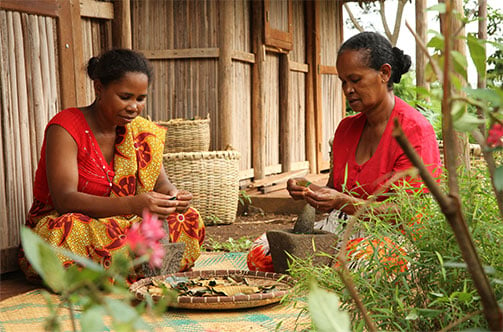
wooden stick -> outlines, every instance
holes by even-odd
[[[437,201],[443,213],[446,217],[454,233],[464,260],[471,275],[475,286],[480,296],[484,310],[484,314],[492,331],[497,331],[503,329],[503,314],[500,310],[493,291],[481,263],[465,220],[461,210],[461,203],[458,197],[451,194],[447,196],[442,191],[411,145],[408,141],[399,124],[397,119],[394,119],[394,128],[392,134],[402,148],[402,149],[409,159],[418,170],[421,177],[433,196]]]

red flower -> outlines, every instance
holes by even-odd
[[[499,123],[495,123],[489,131],[487,139],[487,144],[491,147],[503,147],[503,142],[502,138],[503,134],[503,126]]]
[[[119,197],[126,196],[130,196],[135,194],[136,184],[136,180],[135,176],[131,175],[127,176],[125,176],[121,178],[118,182],[118,184],[114,183],[113,182],[112,188],[112,192]]]
[[[182,229],[188,236],[194,238],[198,238],[202,235],[204,238],[204,234],[197,234],[196,232],[199,227],[199,215],[192,210],[188,210],[185,214],[178,213],[174,213],[168,216],[167,221],[169,225],[170,237],[171,242],[178,242]]]

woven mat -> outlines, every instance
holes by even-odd
[[[203,331],[207,332],[268,331],[299,331],[309,327],[309,320],[305,314],[300,315],[300,309],[280,304],[275,304],[257,308],[221,311],[176,310],[171,308],[164,314],[158,317],[144,316],[144,320],[151,326],[154,331],[191,331],[198,332]],[[28,331],[32,332],[44,330],[45,318],[49,313],[45,300],[41,294],[41,288],[12,297],[0,302],[0,331],[4,332],[13,331]],[[194,269],[200,270],[205,269],[236,269],[247,270],[246,259],[246,253],[203,253],[196,263]],[[68,310],[62,309],[59,316],[62,331],[71,331],[72,327]],[[59,303],[59,298],[55,295],[51,295],[52,302]],[[105,320],[106,327],[110,328],[110,320]],[[77,312],[75,317],[79,318],[81,313]]]

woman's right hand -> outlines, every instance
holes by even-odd
[[[134,214],[141,216],[144,209],[148,209],[152,213],[156,214],[160,219],[164,219],[176,211],[179,202],[171,196],[152,191],[152,192],[143,193],[135,196],[133,196],[132,205],[132,209]]]
[[[287,189],[291,197],[296,200],[304,199],[306,194],[309,190],[308,186],[310,183],[307,179],[303,178],[292,178],[287,181]]]

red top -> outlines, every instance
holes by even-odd
[[[48,127],[52,125],[58,125],[64,128],[73,138],[77,144],[78,149],[77,158],[78,171],[79,175],[78,182],[78,191],[99,196],[109,196],[112,185],[112,181],[114,176],[113,163],[108,164],[103,155],[94,135],[89,126],[82,112],[76,108],[69,108],[60,112],[53,117],[46,127],[46,133]],[[35,177],[34,190],[34,197],[38,200],[47,204],[52,204],[47,181],[46,170],[46,136],[44,139],[41,151],[41,155]]]
[[[395,96],[395,105],[382,137],[376,150],[369,160],[360,165],[355,161],[356,149],[366,122],[366,115],[362,113],[344,118],[339,125],[335,133],[332,150],[333,162],[333,185],[336,190],[341,191],[345,188],[346,192],[351,192],[353,196],[365,199],[376,191],[391,177],[397,172],[413,167],[412,163],[408,159],[397,142],[392,136],[393,119],[397,118],[407,138],[434,176],[440,175],[441,169],[441,164],[437,140],[432,126],[423,115],[399,98]],[[419,187],[422,183],[414,182],[413,187]]]

